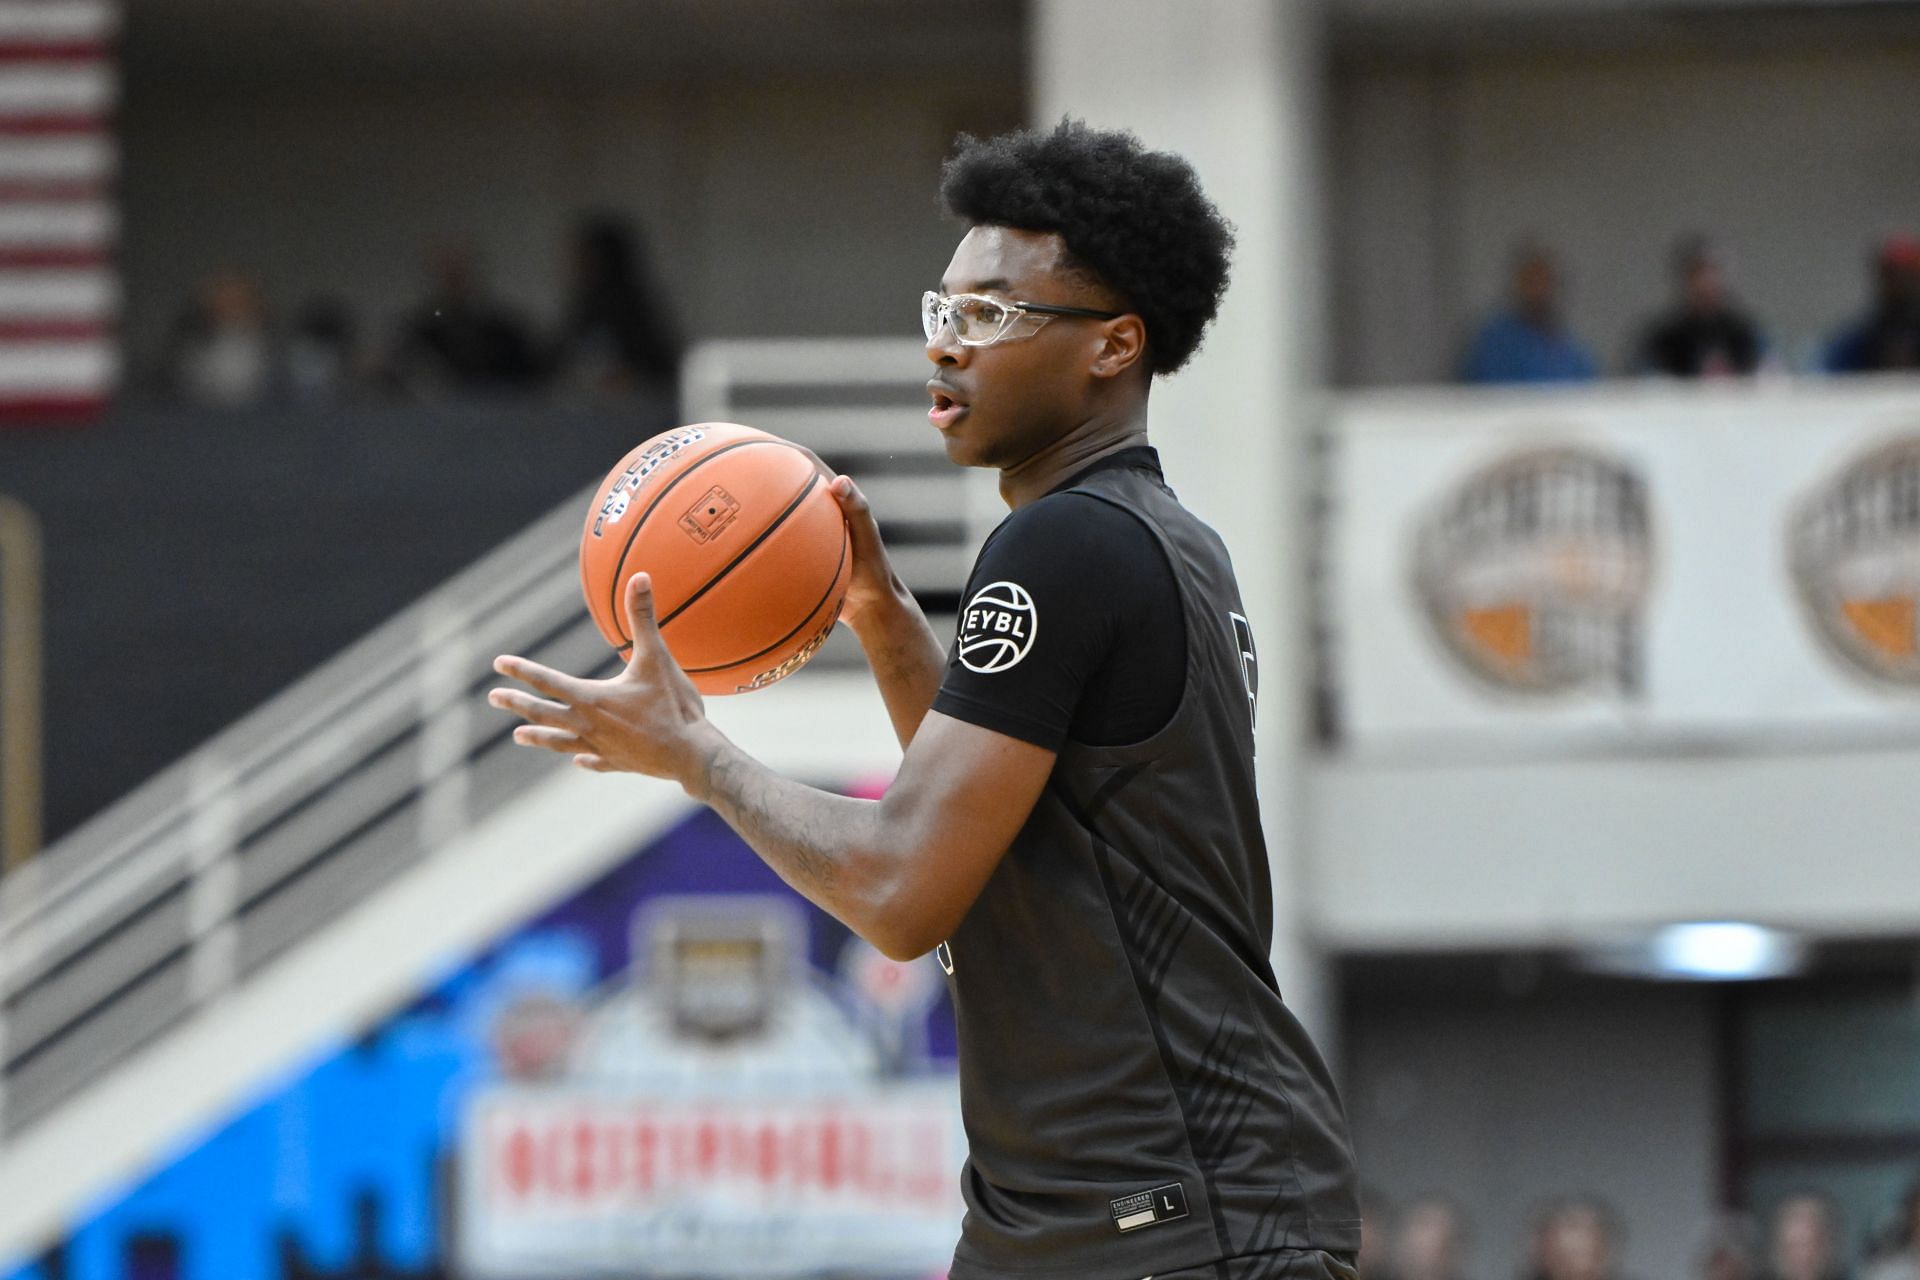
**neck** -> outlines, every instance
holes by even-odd
[[[1000,471],[999,492],[1009,508],[1016,509],[1036,500],[1093,463],[1125,449],[1148,445],[1145,398],[1121,412],[1098,412],[1026,458]]]

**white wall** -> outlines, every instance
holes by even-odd
[[[1920,860],[1914,857],[1914,831],[1920,828],[1920,753],[1909,749],[1742,756],[1647,753],[1635,758],[1402,765],[1323,760],[1312,772],[1310,792],[1313,917],[1324,941],[1350,949],[1482,946],[1557,946],[1604,941],[1680,920],[1757,920],[1831,938],[1920,935]]]
[[[1617,53],[1461,54],[1420,58],[1363,55],[1341,63],[1334,80],[1331,150],[1339,376],[1352,384],[1417,382],[1447,377],[1474,322],[1500,297],[1514,238],[1534,233],[1560,249],[1570,276],[1570,319],[1607,367],[1619,367],[1638,322],[1671,294],[1665,262],[1675,236],[1704,229],[1731,251],[1734,283],[1795,363],[1864,302],[1870,245],[1895,228],[1920,231],[1920,137],[1911,124],[1920,46],[1891,39],[1878,49],[1667,52],[1643,47]]]
[[[345,296],[372,332],[381,334],[424,290],[429,251],[462,240],[481,250],[497,291],[539,320],[558,311],[566,266],[565,236],[577,211],[609,207],[639,215],[655,237],[658,265],[684,326],[698,336],[795,334],[809,322],[839,334],[916,333],[917,292],[943,269],[958,233],[937,211],[938,167],[957,130],[989,131],[1019,123],[1025,106],[1018,65],[976,72],[965,83],[919,75],[732,77],[614,89],[519,80],[420,81],[384,74],[368,84],[312,79],[280,83],[148,77],[131,82],[123,120],[128,330],[137,357],[149,356],[196,280],[225,265],[256,274],[283,311],[318,292]]]
[[[1527,1233],[1539,1202],[1560,1194],[1599,1194],[1614,1206],[1628,1226],[1622,1274],[1650,1279],[1691,1275],[1696,1233],[1717,1199],[1713,1018],[1709,993],[1693,989],[1637,986],[1523,997],[1439,995],[1355,1002],[1349,1021],[1345,1096],[1363,1181],[1396,1204],[1439,1192],[1467,1209],[1473,1236],[1463,1274],[1488,1280],[1513,1280],[1522,1274]]]
[[[1570,13],[1623,13],[1650,11],[1666,14],[1678,10],[1750,9],[1762,5],[1782,8],[1809,7],[1809,0],[1332,0],[1333,11],[1342,16],[1391,19],[1432,18],[1459,20],[1463,15],[1472,18],[1518,15],[1554,15]],[[1811,7],[1817,7],[1823,0],[1811,0]]]

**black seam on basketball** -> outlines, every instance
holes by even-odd
[[[850,538],[843,538],[841,556],[822,596],[804,615],[801,622],[776,642],[757,652],[720,665],[698,668],[686,668],[687,674],[703,674],[720,671],[745,664],[764,657],[786,644],[802,631],[831,596],[850,547]]]
[[[796,511],[821,478],[817,470],[809,473],[808,481],[776,519],[731,561],[722,568],[667,615],[658,619],[655,627],[662,629],[700,599],[761,545]]]
[[[635,540],[649,517],[675,486],[706,463],[736,449],[768,442],[755,439],[727,444],[698,459],[667,481],[635,521],[617,560],[609,590],[610,616],[614,619],[617,634],[630,645],[632,638],[625,629],[625,614],[622,597],[628,575],[622,572]]]

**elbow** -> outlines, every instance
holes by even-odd
[[[899,962],[911,962],[931,952],[948,936],[959,920],[948,920],[935,903],[929,902],[925,891],[915,892],[912,886],[902,885],[881,897],[874,906],[865,927],[859,931],[865,939],[889,959]]]
[[[938,942],[927,943],[917,935],[902,934],[889,931],[880,931],[868,937],[868,941],[887,958],[896,962],[905,963],[919,959],[937,946]]]
[[[905,915],[887,913],[875,919],[861,934],[867,941],[889,959],[903,963],[915,960],[934,950],[946,938],[946,931]]]

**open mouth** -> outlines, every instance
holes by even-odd
[[[949,428],[962,416],[966,413],[968,406],[958,401],[945,391],[934,387],[928,387],[933,402],[928,413],[929,420],[938,428],[944,430]]]

